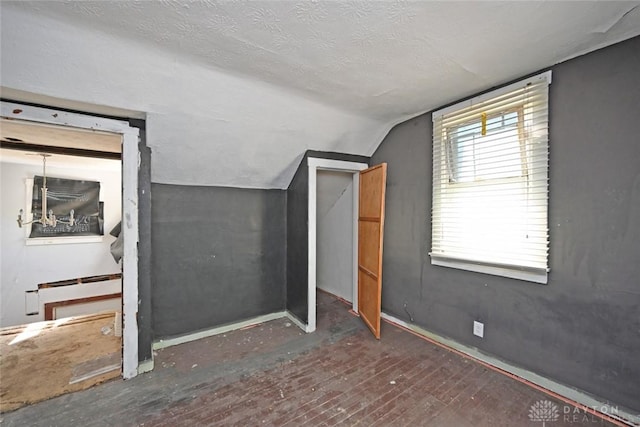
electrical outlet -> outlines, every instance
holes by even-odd
[[[483,338],[484,332],[484,324],[480,322],[476,321],[474,321],[473,326],[473,334],[481,338]]]

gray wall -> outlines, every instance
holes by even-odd
[[[395,126],[372,157],[372,164],[388,162],[388,173],[382,304],[384,311],[487,353],[635,411],[640,411],[640,140],[638,128],[640,121],[640,37],[566,62],[553,67],[553,82],[550,88],[550,272],[548,286],[430,265],[431,153],[432,125],[429,113]],[[485,338],[480,339],[472,335],[472,322],[475,318],[485,322]]]
[[[152,342],[153,338],[152,327],[151,288],[151,220],[151,197],[150,164],[151,150],[146,145],[145,121],[130,119],[130,125],[140,128],[140,137],[139,144],[140,160],[138,172],[138,212],[139,222],[138,265],[138,298],[139,302],[138,311],[138,356],[140,362],[152,358]]]
[[[260,315],[283,310],[285,301],[285,227],[286,192],[282,190],[265,190],[152,184],[153,202],[152,215],[152,291],[153,333],[155,339],[188,333]]]
[[[308,175],[307,158],[305,154],[287,190],[286,225],[287,229],[286,268],[287,283],[286,290],[286,309],[304,323],[307,323],[308,269]]]

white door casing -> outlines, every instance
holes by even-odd
[[[359,172],[369,167],[366,163],[362,163],[309,157],[307,160],[309,177],[308,188],[308,309],[307,324],[303,326],[306,332],[313,332],[316,328],[316,311],[317,247],[317,170],[323,170],[349,172],[353,173],[353,249],[353,294],[352,305],[354,312],[358,311],[358,302],[357,287],[358,279],[357,275],[358,251],[358,208],[359,186]]]
[[[122,377],[126,379],[135,377],[138,372],[138,326],[137,322],[138,300],[138,243],[139,239],[138,220],[138,172],[140,160],[138,147],[139,135],[139,129],[131,126],[127,121],[98,117],[48,108],[31,106],[7,102],[1,102],[1,114],[3,118],[64,126],[73,128],[95,130],[122,135],[122,170],[123,174],[122,211],[122,230],[124,243],[122,295],[123,303],[123,356]]]

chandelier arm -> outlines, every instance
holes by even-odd
[[[51,154],[40,153],[43,159],[43,179],[41,191],[42,200],[41,213],[40,218],[25,222],[22,221],[23,209],[19,210],[17,221],[20,228],[24,225],[35,223],[40,223],[44,227],[48,227],[50,226],[55,228],[57,223],[73,226],[76,222],[73,209],[70,210],[69,215],[69,221],[62,221],[57,219],[52,210],[47,211],[47,204],[48,194],[46,170],[46,158]]]
[[[50,222],[49,213],[47,210],[47,200],[48,190],[45,184],[43,182],[43,186],[41,189],[42,198],[41,219],[43,224]]]
[[[19,219],[18,221],[19,225],[19,227],[22,227],[24,225],[28,225],[33,223],[37,223],[41,221],[39,220],[32,220],[27,222],[23,222],[23,221]]]

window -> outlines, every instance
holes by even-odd
[[[433,190],[432,213],[432,250],[430,254],[432,264],[504,276],[541,283],[547,283],[548,263],[548,86],[552,80],[550,71],[433,113]]]

